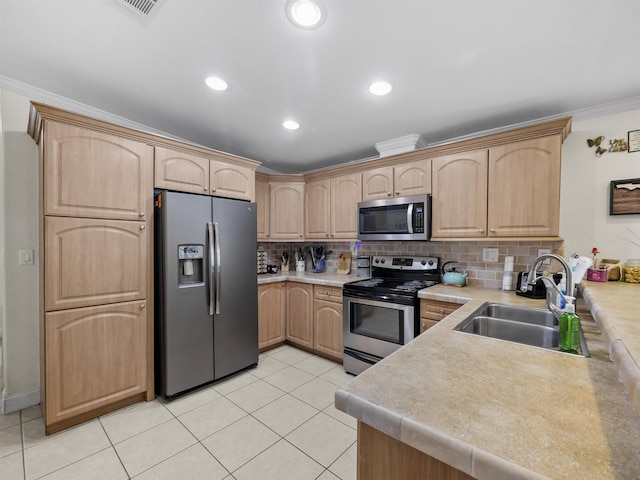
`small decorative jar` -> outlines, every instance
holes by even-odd
[[[640,259],[630,259],[625,263],[624,274],[624,281],[630,283],[640,283]]]

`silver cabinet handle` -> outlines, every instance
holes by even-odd
[[[485,230],[481,228],[477,231],[479,231],[479,233],[483,233],[484,231]]]
[[[141,304],[139,307],[141,311],[142,310],[145,308],[145,304]]]
[[[140,212],[139,215],[140,217],[144,217],[145,216],[145,212]]]
[[[146,226],[144,225],[142,225],[138,228],[141,230],[145,230]]]
[[[387,194],[390,198],[392,194],[391,192],[387,192]]]
[[[401,192],[397,191],[396,190],[395,195],[399,195],[400,193]]]
[[[496,231],[496,230],[492,228],[488,230],[492,233],[495,233]]]
[[[214,192],[214,194],[217,190],[218,189],[214,187],[213,189],[212,187],[212,192]]]
[[[445,314],[444,309],[441,308],[439,311],[440,314],[444,314],[444,312]]]

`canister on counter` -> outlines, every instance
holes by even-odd
[[[640,259],[629,259],[626,263],[624,269],[624,281],[630,283],[640,283]]]

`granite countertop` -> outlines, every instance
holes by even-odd
[[[640,286],[610,282],[592,287],[590,282],[584,282],[579,312],[588,323],[586,303],[597,321],[606,316],[607,334],[587,336],[593,357],[588,358],[451,331],[455,326],[485,301],[544,307],[544,300],[532,300],[507,292],[468,287],[458,288],[439,285],[421,291],[419,297],[463,304],[459,309],[410,343],[352,380],[347,387],[336,392],[336,407],[375,428],[478,479],[511,479],[640,478],[640,415],[634,410],[631,398],[606,350],[623,347],[628,336],[629,345],[634,345],[640,335],[640,321],[633,322]],[[627,358],[627,371],[637,371]],[[615,340],[612,348],[609,336]]]
[[[342,287],[344,283],[358,280],[365,277],[359,277],[355,274],[342,274],[322,272],[323,273],[315,273],[311,271],[299,272],[279,272],[275,274],[262,274],[258,275],[258,285],[284,281],[293,281],[318,285]]]

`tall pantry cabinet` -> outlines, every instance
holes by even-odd
[[[125,129],[39,104],[33,103],[28,131],[40,146],[40,271],[41,293],[40,306],[41,406],[47,435],[129,404],[153,398],[153,224],[153,146],[134,138]]]

